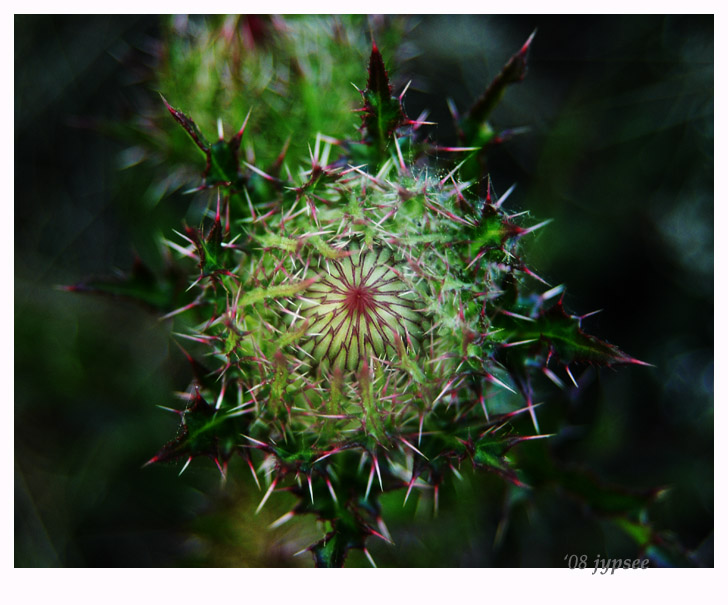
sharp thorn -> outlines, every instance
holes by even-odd
[[[272,481],[272,482],[265,494],[263,498],[257,508],[254,514],[257,515],[262,508],[273,491],[277,482],[277,478]]]
[[[268,529],[271,530],[281,526],[287,522],[295,516],[294,511],[289,511],[273,522],[268,526]]]
[[[375,470],[374,464],[372,464],[370,471],[368,480],[364,499],[367,500],[370,492],[370,490],[372,483]]]
[[[193,458],[191,455],[187,460],[182,468],[179,473],[178,476],[181,476],[188,467],[191,462]]]
[[[374,561],[368,550],[365,548],[363,551],[368,560],[372,566],[373,568],[377,568],[377,566]]]

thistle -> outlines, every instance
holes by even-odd
[[[273,142],[254,124],[286,119],[277,106],[239,108],[242,126],[227,140],[221,120],[217,141],[211,144],[196,121],[196,105],[180,91],[163,91],[168,117],[190,136],[182,145],[193,158],[195,145],[204,157],[203,175],[196,192],[211,202],[201,224],[164,241],[189,273],[189,285],[159,303],[165,317],[182,323],[178,339],[200,349],[200,356],[185,352],[194,371],[179,435],[148,462],[212,458],[224,475],[234,454],[243,458],[263,492],[258,510],[278,491],[291,491],[299,501],[274,527],[303,514],[314,514],[324,525],[322,538],[308,548],[317,566],[342,566],[350,549],[365,550],[369,537],[392,541],[378,502],[380,493],[400,489],[405,503],[415,492],[428,493],[436,511],[439,489],[465,464],[496,473],[515,485],[526,485],[509,452],[519,443],[542,437],[534,403],[534,379],[541,374],[560,386],[567,380],[577,383],[573,366],[642,363],[584,332],[579,317],[566,312],[562,303],[563,287],[546,284],[524,262],[521,245],[530,235],[547,224],[507,210],[510,190],[498,197],[484,171],[486,152],[503,138],[486,121],[506,87],[524,78],[531,36],[467,114],[455,117],[461,140],[457,147],[440,146],[418,135],[426,118],[411,119],[403,108],[404,91],[394,95],[382,53],[372,42],[366,76],[361,62],[360,127],[344,133],[332,118],[333,130]],[[268,89],[286,85],[298,102],[326,80],[326,71],[287,71],[294,59],[313,56],[301,50],[306,38],[298,27],[276,19],[252,42],[243,67],[233,67],[221,91],[264,73]],[[306,132],[307,110],[315,123],[341,111],[319,92],[315,103],[299,103],[292,118]],[[517,434],[511,422],[520,415],[531,417],[532,432]],[[343,45],[344,72],[352,62],[351,46]],[[110,283],[85,284],[86,289],[111,290]],[[348,87],[351,95],[346,111],[357,101],[357,92]],[[341,31],[330,25],[330,42]],[[246,22],[234,22],[239,35]]]

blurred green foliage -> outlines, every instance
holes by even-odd
[[[456,139],[444,98],[465,110],[513,52],[538,27],[526,80],[510,89],[491,117],[496,127],[522,126],[525,130],[499,147],[488,161],[497,192],[518,184],[508,204],[555,221],[539,233],[528,252],[530,263],[541,276],[568,284],[566,305],[579,314],[603,308],[603,313],[585,320],[588,330],[655,366],[577,375],[580,386],[549,397],[538,413],[543,429],[559,436],[521,449],[521,465],[535,470],[548,458],[573,479],[571,490],[564,476],[530,491],[508,487],[497,476],[467,474],[441,491],[439,518],[431,523],[431,501],[412,497],[403,508],[399,492],[384,504],[396,546],[370,544],[377,564],[399,566],[564,566],[564,554],[635,557],[634,531],[584,505],[588,500],[607,506],[598,486],[612,483],[640,492],[657,487],[667,488],[649,512],[654,527],[670,532],[693,559],[662,560],[662,564],[713,564],[713,20],[711,16],[519,16],[431,16],[412,19],[397,42],[396,91],[413,79],[404,103],[410,117],[429,107],[439,140]],[[213,462],[197,461],[178,479],[175,466],[140,468],[175,428],[178,419],[154,406],[171,406],[169,393],[186,388],[189,374],[186,359],[171,343],[166,325],[127,303],[60,292],[54,286],[132,266],[133,250],[152,262],[156,236],[198,212],[201,204],[181,195],[180,187],[197,184],[205,160],[152,191],[149,167],[118,135],[114,123],[132,123],[165,109],[156,94],[159,48],[169,29],[158,17],[15,16],[15,566],[311,565],[310,559],[289,557],[317,537],[313,520],[267,532],[266,526],[286,510],[286,495],[272,499],[258,517],[251,515],[261,497],[242,462],[232,465],[227,485],[221,486]],[[241,124],[250,104],[232,96],[222,102],[229,114],[192,116],[212,134],[219,116],[230,136]],[[314,22],[303,18],[295,25],[314,40],[303,69],[326,69],[341,80],[360,82],[360,76],[316,64]],[[351,52],[368,55],[368,20],[353,17],[347,29]],[[166,59],[175,72],[186,41],[182,34]],[[255,154],[274,160],[286,132]],[[348,563],[368,565],[359,552]],[[186,136],[170,118],[170,130]],[[172,105],[175,89],[164,88]],[[260,94],[270,93],[261,79]]]

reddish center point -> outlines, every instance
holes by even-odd
[[[358,285],[348,290],[345,297],[344,303],[350,316],[354,314],[362,315],[367,311],[372,310],[375,306],[373,291],[365,286]]]

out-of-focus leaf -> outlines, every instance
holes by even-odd
[[[523,45],[520,50],[511,57],[501,71],[493,80],[484,92],[463,117],[460,124],[464,138],[463,142],[469,146],[481,147],[490,142],[495,135],[494,131],[487,125],[487,120],[493,110],[501,100],[508,86],[523,80],[526,74],[528,51],[535,35],[535,31]]]
[[[181,273],[177,267],[169,264],[162,275],[156,275],[141,259],[136,258],[130,273],[116,278],[108,278],[90,279],[71,286],[64,286],[65,290],[76,292],[97,294],[126,299],[139,303],[148,308],[162,312],[169,312],[190,302],[192,298],[190,294],[186,292],[187,282],[187,276]]]
[[[162,95],[162,99],[166,107],[174,118],[190,136],[201,151],[209,158],[210,145],[194,121],[181,111],[171,106]]]

